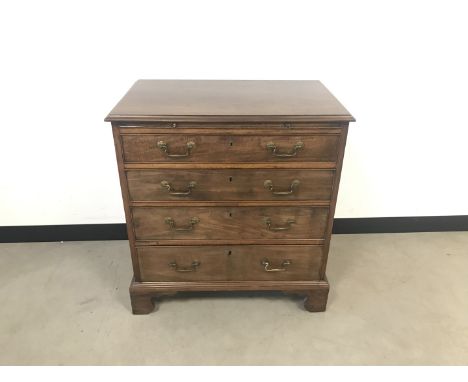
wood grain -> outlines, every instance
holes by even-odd
[[[204,240],[285,239],[323,239],[328,219],[328,208],[298,206],[296,207],[187,207],[183,208],[175,207],[140,207],[132,208],[132,219],[137,240],[182,240],[186,239],[195,240],[199,239]],[[200,219],[190,231],[177,231],[164,221],[168,217],[172,218],[178,228],[190,226],[190,218]],[[288,230],[275,231],[269,230],[266,222],[267,218],[271,220],[271,228],[289,227]],[[292,220],[296,223],[287,224],[287,220]]]
[[[334,217],[338,195],[339,186],[344,157],[346,143],[348,130],[348,122],[343,123],[338,155],[337,170],[334,179],[331,199],[330,210],[327,226],[326,233],[326,237],[324,249],[324,257],[321,268],[320,273],[322,279],[325,278],[326,268],[327,263],[330,244],[331,237],[333,228]]]
[[[162,169],[182,169],[186,170],[199,169],[207,169],[211,170],[220,169],[289,169],[326,170],[333,170],[337,167],[335,162],[267,162],[258,162],[254,163],[242,162],[218,163],[208,162],[172,163],[163,162],[159,163],[153,162],[155,163],[124,163],[125,170]]]
[[[181,170],[158,169],[154,170],[127,171],[127,178],[131,201],[191,200],[195,201],[208,200],[214,201],[221,200],[317,200],[327,201],[331,199],[331,194],[334,174],[333,170],[310,170],[280,169],[274,170],[252,169],[242,170],[238,169],[224,170],[193,170],[189,171]],[[187,190],[190,182],[197,183],[189,196],[172,196],[166,188],[161,186],[162,181],[168,182],[177,191]],[[295,188],[293,193],[289,195],[275,195],[265,187],[264,182],[271,179],[275,191],[285,191],[289,190],[294,180],[299,180],[300,184]]]
[[[271,280],[265,281],[240,281],[236,280],[230,281],[202,281],[192,282],[188,281],[150,282],[140,282],[132,281],[130,288],[132,293],[137,294],[146,294],[162,292],[197,291],[247,291],[251,290],[270,291],[284,291],[299,292],[312,290],[316,288],[321,289],[326,289],[330,286],[328,282],[325,278],[324,280],[306,280],[284,281]]]
[[[112,131],[113,133],[115,150],[117,161],[120,184],[127,227],[127,235],[129,240],[134,277],[136,281],[140,281],[140,269],[138,264],[135,246],[135,236],[133,228],[132,218],[129,200],[130,200],[126,174],[124,169],[123,152],[121,144],[119,127],[113,124]]]
[[[228,291],[281,291],[285,293],[298,294],[305,297],[304,306],[305,310],[312,312],[320,312],[325,310],[326,306],[329,288],[329,284],[325,277],[325,280],[280,281],[276,280],[260,281],[200,281],[138,282],[132,281],[130,288],[130,293],[134,314],[148,314],[153,310],[154,298],[163,295],[172,295],[178,292]]]
[[[295,206],[299,205],[304,206],[327,207],[330,205],[330,201],[322,200],[305,200],[300,202],[293,200],[279,200],[259,201],[255,200],[233,201],[213,201],[209,200],[203,201],[181,200],[168,200],[166,201],[130,201],[129,204],[132,207],[166,207],[170,206],[181,207],[203,207],[226,206],[230,207],[269,206],[275,207],[288,206]]]
[[[223,135],[228,133],[231,136],[256,136],[260,135],[277,136],[299,135],[303,136],[314,135],[340,135],[341,131],[341,122],[329,123],[290,123],[286,124],[276,123],[195,123],[185,122],[183,123],[141,123],[131,126],[120,123],[120,134],[123,135],[170,134],[171,136],[184,135]]]
[[[183,240],[177,239],[145,240],[138,240],[134,243],[136,247],[165,245],[165,246],[172,245],[245,245],[323,245],[326,239],[290,239],[292,238],[282,239],[278,238],[274,239],[263,239],[255,238],[253,239],[218,239],[220,240],[212,239],[208,240],[202,239],[185,239]]]
[[[284,122],[293,121],[299,116],[307,116],[308,121],[323,120],[331,121],[338,120],[352,121],[353,117],[329,91],[320,81],[258,81],[200,80],[138,80],[105,119],[108,121],[139,121],[186,117],[192,119],[200,118],[204,121],[208,121],[213,117],[229,116],[232,121],[241,121],[252,120],[255,116],[263,118],[275,116],[280,117],[287,116]]]
[[[272,136],[264,135],[260,136],[210,135],[201,135],[189,134],[185,135],[153,134],[147,135],[122,135],[122,141],[125,163],[145,163],[152,162],[175,163],[206,162],[267,162],[271,161],[286,162],[336,162],[337,148],[339,141],[339,135]],[[158,147],[158,142],[165,142],[170,153],[180,154],[187,152],[187,143],[193,142],[194,146],[187,157],[170,157]],[[272,143],[276,146],[276,154],[266,146]],[[278,156],[292,153],[296,155],[288,157]],[[296,144],[301,144],[302,148],[294,149]]]
[[[241,246],[196,246],[184,247],[174,246],[146,247],[138,248],[138,254],[142,275],[142,281],[209,281],[232,280],[242,281],[275,280],[318,280],[323,247],[317,246],[253,246],[243,245]],[[268,260],[273,268],[282,268],[283,261],[287,260],[291,263],[285,267],[286,271],[267,272],[262,262],[264,258]],[[192,269],[190,265],[195,262],[199,264],[193,271],[178,272],[170,263],[175,263],[183,269]]]

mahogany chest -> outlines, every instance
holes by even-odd
[[[134,274],[129,290],[134,314],[145,314],[153,311],[155,298],[181,291],[279,291],[304,295],[306,309],[313,312],[325,310],[329,288],[325,273],[348,127],[353,117],[319,81],[138,80],[106,118],[112,125]]]

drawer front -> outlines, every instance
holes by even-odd
[[[234,280],[238,281],[285,280],[319,280],[319,271],[322,259],[322,246],[283,246],[243,245],[241,246],[177,246],[141,247],[137,249],[142,281],[213,281]]]
[[[133,170],[127,171],[127,177],[130,199],[136,201],[192,200],[196,201],[247,200],[314,200],[327,201],[331,199],[334,170],[313,170],[279,169],[269,170],[259,169],[187,170],[160,169],[156,170]]]
[[[336,162],[339,139],[339,135],[317,135],[289,136],[285,135],[267,136],[204,135],[165,135],[142,134],[138,135],[123,135],[122,140],[124,159],[127,163],[172,162],[266,162],[274,161],[287,162]]]
[[[135,235],[137,240],[225,240],[248,239],[322,239],[325,234],[329,209],[325,207],[300,206],[296,207],[221,207],[134,207],[132,211]]]

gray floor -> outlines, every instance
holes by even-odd
[[[358,235],[337,235],[333,237],[327,275],[332,286],[327,313],[308,313],[302,309],[300,299],[273,294],[217,295],[174,298],[163,301],[158,312],[145,316],[131,315],[127,288],[131,277],[128,243],[123,241],[16,244],[0,244],[0,364],[82,364],[225,365],[229,364],[320,365],[468,364],[468,232],[439,233]]]

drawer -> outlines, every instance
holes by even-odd
[[[239,246],[173,246],[141,247],[137,249],[142,281],[216,281],[229,280],[233,281],[290,280],[319,280],[319,271],[322,260],[322,246],[304,246],[298,245],[286,246],[241,245]]]
[[[325,207],[296,206],[292,207],[221,207],[134,207],[132,210],[134,229],[137,240],[224,240],[247,239],[322,239],[325,234],[329,210]]]
[[[265,136],[260,135],[254,136],[218,135],[184,135],[176,134],[172,135],[136,134],[134,135],[122,135],[122,143],[124,155],[124,161],[128,163],[175,162],[286,162],[336,162],[339,141],[340,135],[303,135],[289,136],[285,135]]]
[[[239,169],[205,170],[159,169],[155,170],[127,170],[127,176],[130,198],[133,201],[193,200],[198,201],[213,200],[314,200],[327,201],[331,199],[334,170],[272,169]]]

